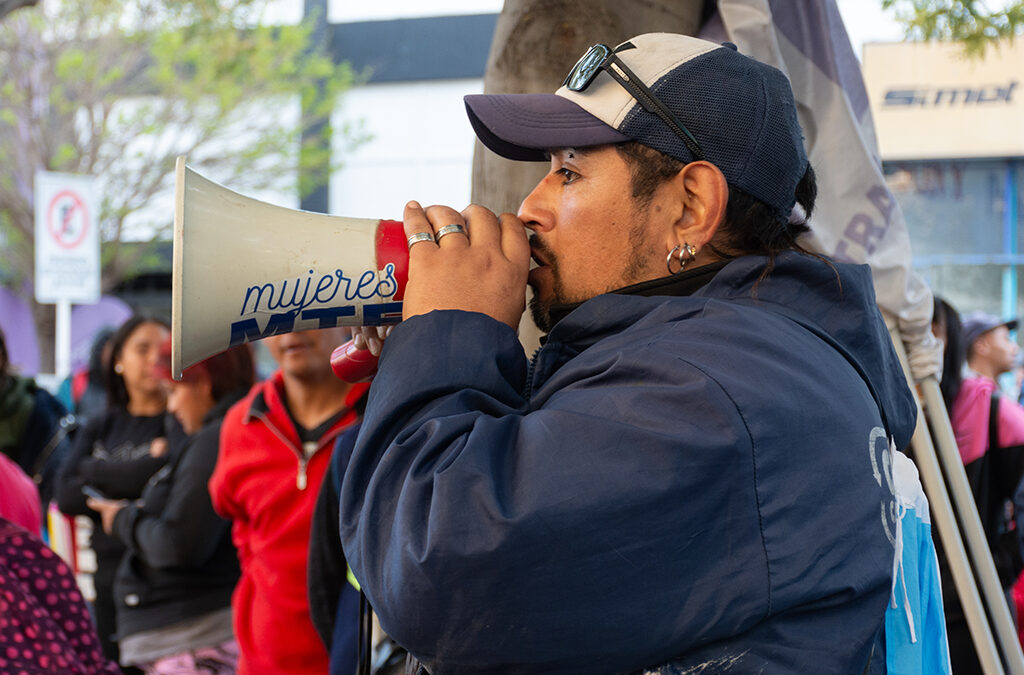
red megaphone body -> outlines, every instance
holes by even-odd
[[[398,290],[394,296],[393,301],[401,301],[404,296],[404,291],[408,278],[408,247],[402,223],[398,221],[382,221],[378,225],[376,241],[376,253],[378,269],[382,269],[389,263],[395,264],[395,277],[398,284]],[[351,339],[334,350],[331,357],[331,366],[334,373],[341,380],[352,383],[370,380],[377,371],[378,358],[367,349],[357,349]]]

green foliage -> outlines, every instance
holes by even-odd
[[[67,0],[45,3],[9,15],[0,25],[0,219],[10,254],[16,276],[31,278],[33,226],[32,186],[37,169],[99,176],[104,189],[100,217],[104,288],[110,288],[147,260],[147,247],[121,245],[123,240],[167,235],[172,215],[168,206],[175,156],[187,155],[190,164],[242,193],[270,188],[313,189],[299,182],[300,175],[321,173],[339,163],[323,140],[303,148],[303,129],[329,118],[340,95],[360,79],[347,65],[337,65],[312,44],[313,25],[267,25],[260,22],[267,0]],[[350,147],[363,137],[344,128],[334,133],[340,147]],[[298,114],[302,102],[308,103],[305,116]]]
[[[973,57],[982,57],[987,47],[1005,39],[1011,40],[1024,30],[1024,0],[1014,0],[1003,3],[1002,9],[991,9],[981,0],[882,0],[883,9],[895,9],[897,18],[904,26],[906,35],[909,39],[928,40],[948,40],[961,42],[967,55]]]

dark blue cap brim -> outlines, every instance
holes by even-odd
[[[598,119],[573,102],[554,94],[483,94],[465,96],[464,99],[470,121],[477,136],[484,145],[497,154],[508,159],[523,161],[545,161],[549,150],[568,147],[587,147],[625,142],[631,139]]]

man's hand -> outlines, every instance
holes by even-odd
[[[522,222],[512,214],[504,214],[499,218],[486,208],[471,204],[461,214],[446,206],[433,206],[423,209],[417,202],[409,202],[404,209],[404,224],[406,237],[419,233],[432,234],[451,224],[462,225],[467,233],[453,232],[442,237],[439,242],[423,241],[412,244],[409,257],[409,279],[403,302],[403,319],[441,309],[454,309],[483,313],[516,329],[525,308],[525,293],[530,263],[529,243]]]
[[[87,506],[100,514],[103,529],[106,534],[111,534],[114,520],[118,512],[129,503],[125,500],[116,500],[100,499],[91,497],[86,500]]]
[[[384,341],[391,332],[393,325],[385,326],[361,326],[353,328],[353,340],[355,348],[368,350],[375,356],[379,356],[381,352],[382,346]]]

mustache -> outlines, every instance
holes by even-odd
[[[550,265],[554,263],[554,256],[553,252],[543,239],[537,234],[532,234],[529,239],[529,243],[532,256],[546,265]]]

